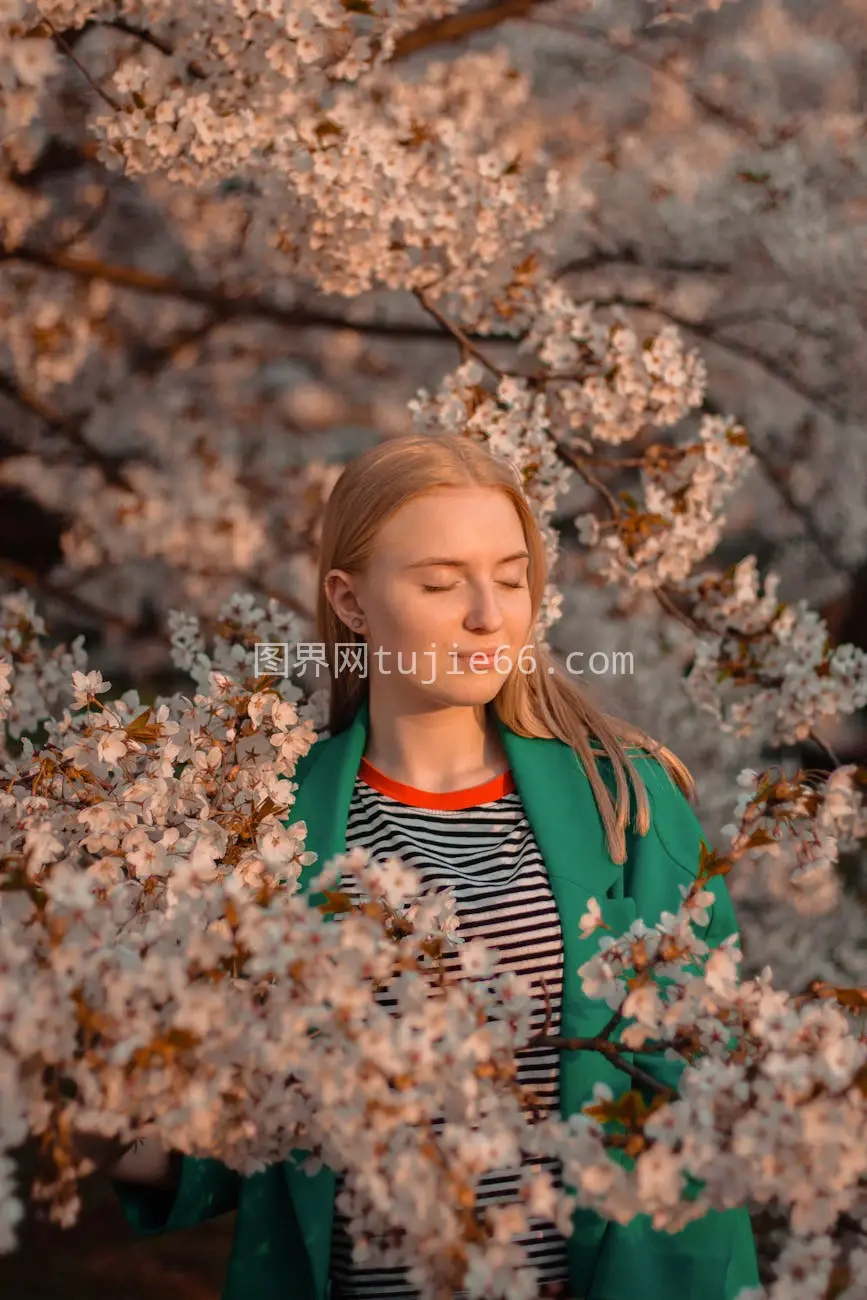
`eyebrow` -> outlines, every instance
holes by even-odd
[[[405,567],[409,569],[432,566],[455,567],[465,567],[467,562],[447,557],[429,557],[424,559],[413,562]],[[499,565],[523,558],[529,559],[529,553],[525,551],[520,551],[502,558],[495,563]]]

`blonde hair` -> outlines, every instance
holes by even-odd
[[[334,567],[350,573],[364,572],[379,528],[407,502],[434,489],[462,487],[494,487],[512,501],[521,521],[529,555],[528,580],[532,605],[531,628],[535,628],[547,582],[547,562],[544,540],[524,491],[519,471],[507,458],[492,454],[485,442],[463,435],[404,435],[380,442],[347,463],[327,502],[322,525],[316,618],[318,638],[326,647],[327,661],[332,664],[335,644],[364,640],[338,617],[325,592],[325,576]],[[543,645],[533,646],[537,670],[526,673],[516,665],[489,706],[504,725],[522,737],[558,738],[576,751],[587,773],[604,826],[613,862],[624,863],[630,806],[629,778],[636,798],[637,831],[643,836],[651,824],[647,792],[627,750],[635,747],[657,758],[688,799],[695,799],[695,782],[685,766],[675,755],[638,728],[594,706]],[[349,726],[369,689],[366,676],[354,673],[332,674],[328,728],[333,735]],[[596,757],[609,759],[616,784],[616,804],[599,771]]]

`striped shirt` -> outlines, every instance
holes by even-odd
[[[420,873],[422,891],[452,886],[461,939],[481,938],[501,954],[493,974],[509,970],[534,977],[534,995],[540,991],[539,978],[543,976],[550,996],[551,1033],[559,1033],[562,995],[563,945],[559,917],[543,860],[509,771],[469,789],[433,794],[392,780],[363,759],[353,793],[347,824],[346,847],[363,846],[376,858],[395,855]],[[331,1266],[333,1300],[418,1300],[420,1292],[406,1280],[406,1267],[377,1265],[374,1250],[363,1264],[354,1262],[346,1215],[335,1205]],[[541,1294],[565,1294],[568,1277],[566,1240],[548,1220],[530,1216],[530,1231],[512,1238],[526,1248],[529,1267],[536,1269]],[[533,1088],[541,1113],[559,1112],[559,1051],[532,1047],[518,1055],[517,1082]],[[476,1208],[481,1216],[486,1205],[519,1201],[517,1170],[505,1169],[481,1175],[476,1183]],[[524,1155],[523,1162],[549,1171],[556,1187],[563,1187],[561,1161]],[[443,956],[447,980],[460,971],[460,955],[452,950]],[[361,896],[355,877],[344,875],[338,887],[356,901]],[[544,1005],[540,1000],[533,1014],[533,1033],[544,1027]],[[394,1010],[396,1001],[381,989],[376,996],[380,1006]],[[346,1178],[338,1174],[336,1192],[338,1198]],[[441,1132],[442,1119],[433,1123],[434,1132]]]

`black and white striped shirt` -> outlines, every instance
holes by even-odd
[[[545,980],[550,997],[552,1033],[559,1033],[562,994],[563,946],[559,918],[543,860],[510,772],[466,790],[437,795],[394,782],[363,759],[350,806],[346,835],[347,849],[360,844],[376,858],[395,855],[420,872],[423,889],[453,887],[462,939],[481,938],[501,954],[494,973],[510,970]],[[420,1293],[406,1279],[406,1267],[375,1266],[375,1251],[364,1264],[354,1264],[345,1215],[335,1206],[331,1261],[333,1300],[417,1300]],[[526,1247],[529,1265],[537,1271],[541,1295],[549,1284],[568,1282],[566,1241],[551,1222],[535,1217],[529,1219],[531,1232],[512,1238]],[[518,1055],[518,1083],[532,1087],[542,1113],[559,1111],[559,1052],[535,1047]],[[506,1169],[481,1176],[476,1186],[477,1212],[482,1215],[486,1205],[518,1201],[517,1171]],[[524,1164],[535,1163],[550,1172],[555,1186],[563,1186],[560,1160],[524,1157]],[[360,895],[355,877],[344,875],[339,887],[356,900]],[[445,953],[446,978],[460,970],[458,953]],[[544,1027],[544,1006],[540,1001],[532,1023],[534,1032]],[[376,995],[380,1006],[394,1009],[395,1002],[384,989]],[[336,1193],[339,1198],[345,1179],[338,1175]]]

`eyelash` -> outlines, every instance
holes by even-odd
[[[453,590],[455,585],[446,587],[439,587],[422,584],[422,589],[426,592],[440,592]],[[501,582],[500,585],[516,590],[522,588],[526,585],[522,582],[515,583]]]

